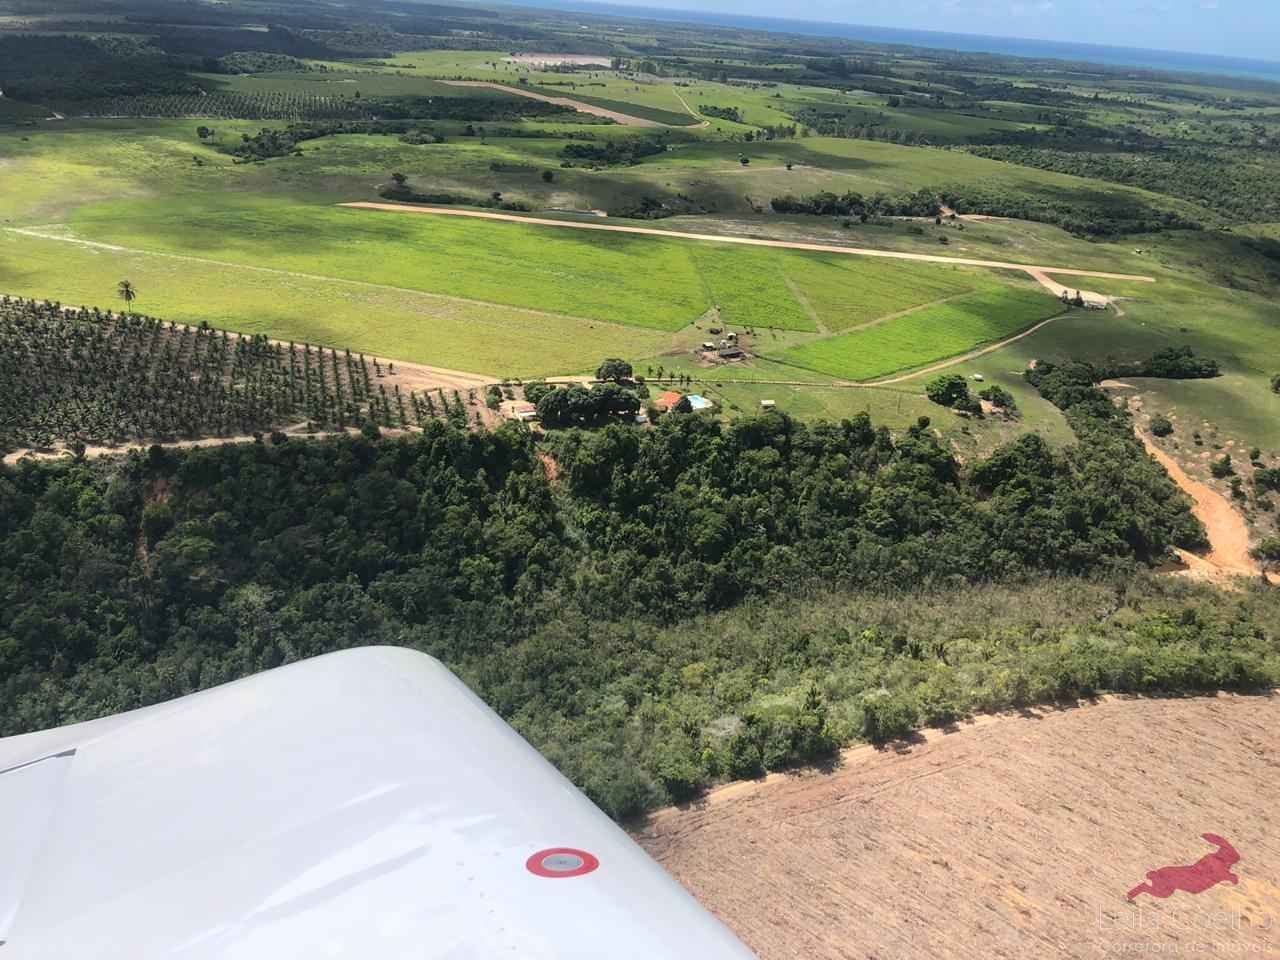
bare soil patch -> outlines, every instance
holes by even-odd
[[[1280,696],[1216,696],[1180,699],[1104,698],[1078,707],[1037,709],[926,732],[910,744],[845,751],[835,771],[781,775],[725,787],[686,807],[666,809],[631,827],[634,837],[764,960],[924,957],[1102,957],[1118,952],[1218,955],[1214,944],[1244,955],[1280,952],[1280,817],[1271,801],[1280,791],[1280,752],[1273,733],[1280,720]],[[1239,853],[1238,884],[1220,883],[1197,895],[1177,891],[1166,899],[1125,896],[1157,868],[1193,863],[1215,849],[1200,836],[1207,832],[1227,838]],[[1200,910],[1234,918],[1235,928],[1205,931],[1188,922]],[[1140,906],[1143,926],[1130,928]]]

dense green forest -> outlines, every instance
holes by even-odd
[[[809,426],[772,414],[723,426],[694,415],[667,416],[650,432],[621,426],[560,433],[544,448],[520,425],[473,433],[432,420],[419,435],[378,439],[375,432],[324,440],[284,439],[75,462],[25,464],[0,474],[0,731],[8,734],[142,705],[306,656],[363,643],[407,644],[442,657],[613,814],[627,814],[695,791],[716,778],[744,776],[810,759],[856,737],[880,738],[991,707],[1108,689],[1155,690],[1271,684],[1280,680],[1276,623],[1240,598],[1226,628],[1189,614],[1142,613],[1125,626],[1085,624],[1047,630],[1031,608],[995,634],[953,622],[950,634],[921,635],[899,606],[894,630],[841,611],[862,602],[884,611],[897,591],[921,589],[937,604],[1016,587],[1023,578],[1092,577],[1062,590],[1102,591],[1121,607],[1137,566],[1162,559],[1169,544],[1199,544],[1203,534],[1166,474],[1117,438],[1056,452],[1032,434],[964,467],[921,425],[895,440],[865,418]],[[786,619],[797,597],[815,605],[803,618]],[[539,455],[553,456],[560,473],[553,484]]]

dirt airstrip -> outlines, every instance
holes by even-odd
[[[1120,274],[1069,268],[914,253],[881,249],[852,247],[838,245],[697,233],[604,223],[563,220],[443,207],[437,207],[365,201],[339,203],[338,206],[389,212],[466,217],[572,229],[616,232],[672,238],[727,243],[934,263],[972,266],[1025,272],[1059,297],[1063,286],[1045,275],[1052,274],[1152,283],[1156,282],[1153,276]]]
[[[659,128],[668,126],[660,122],[622,113],[569,98],[549,96],[501,83],[490,81],[440,80],[445,84],[455,86],[489,88],[553,104],[570,107],[580,112],[608,118],[621,125]]]
[[[1220,696],[1182,699],[1105,698],[1070,708],[1044,708],[962,724],[951,732],[932,730],[908,746],[847,750],[835,771],[780,775],[723,788],[684,808],[668,808],[631,828],[638,841],[764,960],[818,960],[871,957],[1037,958],[1130,955],[1280,956],[1280,756],[1280,696]],[[1191,864],[1216,850],[1203,833],[1225,837],[1238,850],[1237,883],[1222,882],[1198,894],[1179,891],[1164,899],[1125,896],[1160,867]]]

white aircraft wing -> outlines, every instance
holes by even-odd
[[[628,837],[437,661],[413,651],[366,647],[301,662],[157,706],[81,724],[0,741],[0,960],[338,960],[436,960],[606,960],[744,960],[754,956]]]

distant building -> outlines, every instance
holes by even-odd
[[[775,401],[771,399],[762,399],[759,406],[763,409],[775,409],[776,405]]]
[[[674,391],[665,391],[659,398],[656,405],[661,409],[668,411],[678,402],[681,397],[681,393]]]

